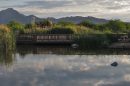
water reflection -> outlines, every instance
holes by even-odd
[[[83,56],[75,55],[41,55],[43,54],[37,55],[29,54],[24,57],[26,58],[20,58],[22,57],[18,54],[16,56],[17,58],[17,62],[13,64],[12,71],[6,71],[6,72],[3,70],[0,71],[0,85],[3,86],[115,86],[115,84],[118,84],[120,86],[119,84],[126,84],[123,86],[127,86],[127,84],[130,84],[129,82],[130,78],[130,67],[129,69],[130,63],[130,56],[122,55],[81,55]],[[114,61],[118,61],[119,65],[117,68],[114,68],[110,66],[110,63]]]
[[[130,82],[130,55],[107,55],[107,53],[99,55],[97,53],[96,56],[94,51],[90,55],[86,55],[89,53],[83,54],[79,54],[82,52],[78,50],[79,49],[75,50],[67,46],[66,47],[56,46],[58,47],[53,46],[49,47],[45,46],[40,46],[36,47],[32,46],[18,46],[17,48],[17,52],[15,55],[15,59],[11,59],[13,60],[11,66],[7,69],[3,68],[3,65],[0,65],[0,86],[129,86]],[[119,65],[116,67],[111,67],[111,63],[116,61]],[[86,51],[84,52],[89,52],[87,51]]]
[[[12,49],[5,48],[7,49],[3,48],[0,48],[0,64],[3,65],[8,66],[12,64],[13,64],[14,58],[14,50]]]
[[[34,54],[49,54],[53,55],[51,54],[64,55],[130,55],[130,50],[128,49],[74,49],[70,46],[63,46],[61,45],[57,46],[59,45],[55,46],[49,46],[51,45],[42,46],[26,45],[19,45],[21,46],[17,46],[17,52],[24,57],[26,54],[31,54],[29,53]]]

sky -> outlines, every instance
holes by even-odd
[[[9,8],[13,8],[18,11],[26,15],[35,15],[42,18],[45,17],[43,18],[49,17],[53,17],[57,18],[69,16],[91,16],[100,18],[113,19],[120,19],[126,21],[130,21],[130,0],[0,0],[0,10],[6,9]]]

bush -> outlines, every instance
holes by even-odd
[[[15,43],[15,42],[12,31],[5,25],[0,25],[0,49],[5,49],[5,48],[9,50],[11,50],[13,47]]]
[[[46,33],[51,34],[74,34],[74,31],[70,28],[54,28],[50,30]]]
[[[8,23],[7,26],[13,31],[23,31],[24,29],[24,25],[20,23],[15,21],[12,21]]]
[[[10,31],[10,29],[5,25],[1,24],[0,27],[0,32],[3,33],[9,33]]]

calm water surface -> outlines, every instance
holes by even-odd
[[[16,54],[8,55],[9,53],[4,54],[0,56],[0,86],[130,86],[130,56],[129,54],[130,50],[121,50],[117,51],[113,50],[88,50],[84,51],[72,49],[68,47],[56,46],[45,46],[18,46],[16,50]],[[113,67],[109,64],[116,61],[119,65],[117,67]]]

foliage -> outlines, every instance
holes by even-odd
[[[72,22],[61,21],[57,23],[58,26],[62,26],[63,27],[68,26],[72,26],[77,25]]]
[[[114,32],[118,33],[119,32],[126,32],[126,28],[127,30],[126,26],[127,25],[123,22],[119,20],[111,20],[106,24],[106,28],[107,27]]]
[[[8,24],[7,24],[9,28],[10,28],[15,31],[17,31],[17,30],[23,33],[56,33],[54,34],[58,33],[62,34],[63,33],[80,34],[105,34],[120,33],[129,33],[130,31],[130,24],[128,23],[126,23],[120,20],[110,20],[109,22],[102,24],[95,24],[87,20],[85,21],[80,22],[82,23],[76,24],[72,22],[61,21],[57,23],[53,23],[49,20],[47,19],[45,19],[41,21],[35,23],[35,25],[30,24],[26,24],[24,25],[18,22],[14,21],[12,21]],[[56,31],[59,30],[61,31]],[[70,32],[71,31],[73,32]]]
[[[108,33],[126,33],[130,31],[130,24],[128,23],[126,23],[120,20],[111,20],[107,23],[103,24],[93,24],[92,22],[88,21],[84,21],[79,24],[80,25],[91,28],[91,29],[101,31],[99,32]]]
[[[54,24],[49,20],[48,19],[44,19],[43,21],[36,22],[36,26],[39,27],[43,28],[50,27]]]
[[[80,25],[91,28],[95,28],[96,25],[90,21],[86,20],[84,21],[83,21],[80,23],[78,24]]]
[[[3,48],[5,47],[9,49],[12,49],[13,45],[14,47],[15,42],[12,31],[5,25],[0,25],[0,48],[4,47]]]
[[[130,23],[126,23],[126,28],[127,32],[130,32]]]
[[[13,55],[15,47],[15,41],[12,31],[5,25],[0,25],[0,64],[4,64],[8,66],[11,64],[14,58],[13,59]]]
[[[7,25],[11,30],[16,31],[22,31],[24,29],[24,25],[16,21],[12,21],[7,24]]]
[[[54,28],[50,30],[49,29],[47,33],[50,34],[73,34],[75,32],[70,28]]]
[[[0,26],[0,32],[3,33],[9,33],[10,31],[10,29],[6,26],[2,24]]]
[[[6,43],[13,42],[11,41],[7,41],[13,36],[11,36],[12,30],[15,31],[19,31],[23,33],[28,33],[45,34],[70,34],[79,35],[75,37],[75,42],[79,44],[81,47],[92,48],[98,48],[102,47],[107,46],[112,43],[118,41],[116,37],[117,36],[112,34],[120,34],[124,33],[128,34],[130,31],[130,23],[127,23],[120,20],[110,20],[109,22],[102,24],[95,24],[91,22],[86,20],[87,21],[82,21],[81,23],[77,24],[70,22],[61,21],[57,23],[53,24],[50,20],[45,19],[45,20],[37,22],[34,24],[26,24],[24,25],[18,22],[14,21],[13,21],[6,25],[8,25],[8,27],[4,25],[1,25],[0,28],[0,37],[1,35],[0,43],[4,44]]]
[[[33,27],[33,25],[31,24],[26,24],[24,28],[27,29],[32,29]]]

